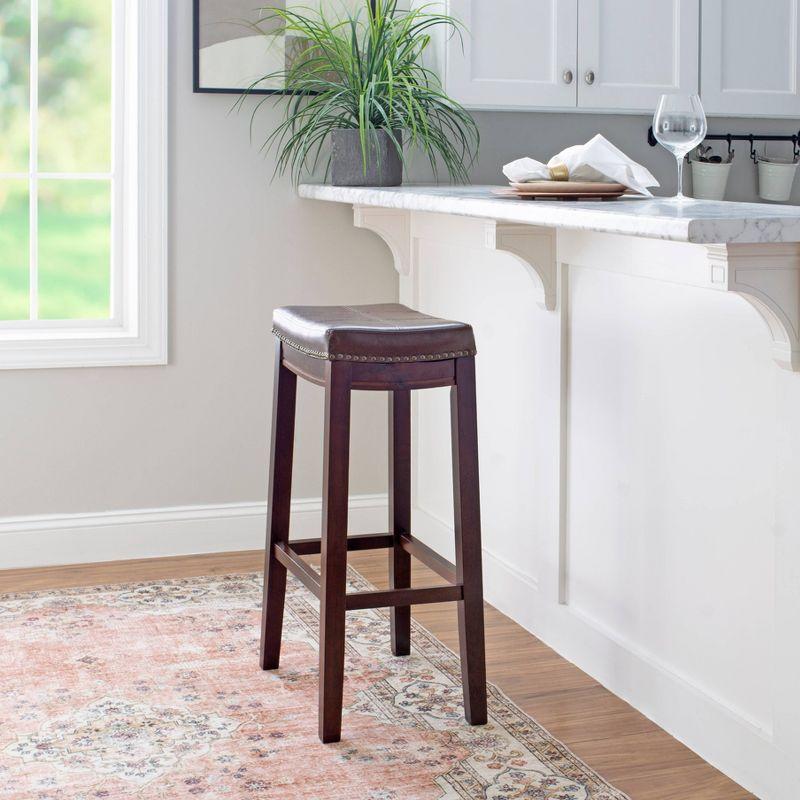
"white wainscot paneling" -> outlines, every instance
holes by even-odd
[[[567,597],[569,608],[625,645],[712,698],[734,714],[769,736],[773,725],[771,667],[764,654],[773,652],[775,460],[774,414],[776,373],[769,362],[760,319],[743,303],[731,303],[727,296],[571,266],[571,349],[568,476]]]
[[[775,632],[774,669],[775,703],[774,738],[787,754],[787,766],[795,767],[800,749],[800,699],[798,690],[797,667],[800,662],[800,605],[800,494],[798,487],[800,472],[800,413],[800,382],[788,380],[790,375],[779,375],[776,411],[777,427],[777,466],[776,543]]]

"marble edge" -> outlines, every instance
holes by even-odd
[[[628,220],[631,224],[608,225],[608,218],[598,220],[598,214],[592,210],[571,207],[564,203],[537,201],[520,201],[488,197],[440,196],[406,186],[402,192],[369,187],[338,187],[320,184],[304,184],[299,187],[300,197],[311,199],[401,210],[443,213],[550,227],[559,227],[577,230],[628,234],[679,241],[688,241],[688,220],[666,220],[660,217],[632,216],[617,213],[613,215],[615,221]]]
[[[518,201],[501,198],[459,196],[458,191],[485,191],[490,187],[454,187],[453,195],[442,195],[405,185],[401,191],[374,187],[339,187],[323,184],[300,184],[299,195],[304,198],[402,210],[446,213],[518,223],[643,237],[700,244],[800,242],[800,207],[796,216],[726,219],[670,218],[657,214],[632,214],[621,208],[596,210],[564,203],[540,201]],[[646,202],[646,200],[628,200],[620,203]]]

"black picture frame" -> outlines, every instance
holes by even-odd
[[[240,95],[245,93],[260,95],[282,95],[295,94],[291,90],[283,89],[253,89],[206,87],[200,85],[200,0],[193,0],[193,93],[224,94]],[[368,0],[370,11],[374,15],[376,0]]]
[[[193,93],[223,94],[236,95],[246,94],[267,95],[278,95],[293,94],[289,90],[281,89],[253,89],[206,87],[200,85],[200,0],[193,0]]]

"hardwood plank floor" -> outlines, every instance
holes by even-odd
[[[491,606],[485,608],[488,679],[602,775],[635,800],[757,800],[751,795],[620,699]],[[217,574],[230,574],[262,570],[262,551],[243,552],[18,570],[0,571],[0,593]],[[452,649],[459,649],[454,604],[415,607],[412,616]],[[385,552],[357,552],[349,554],[349,563],[379,588],[387,588],[387,557]],[[415,560],[412,571],[415,586],[434,585],[442,580]]]

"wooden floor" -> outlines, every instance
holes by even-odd
[[[509,695],[521,707],[614,785],[628,793],[633,800],[742,800],[754,798],[638,712],[495,609],[486,607],[487,664],[489,680]],[[198,575],[225,574],[261,570],[263,556],[260,551],[22,570],[0,572],[0,593]],[[458,649],[454,604],[415,607],[413,616],[452,649]],[[350,563],[378,587],[386,587],[386,554],[382,552],[349,553]],[[442,582],[437,576],[414,561],[414,585],[431,585]]]

